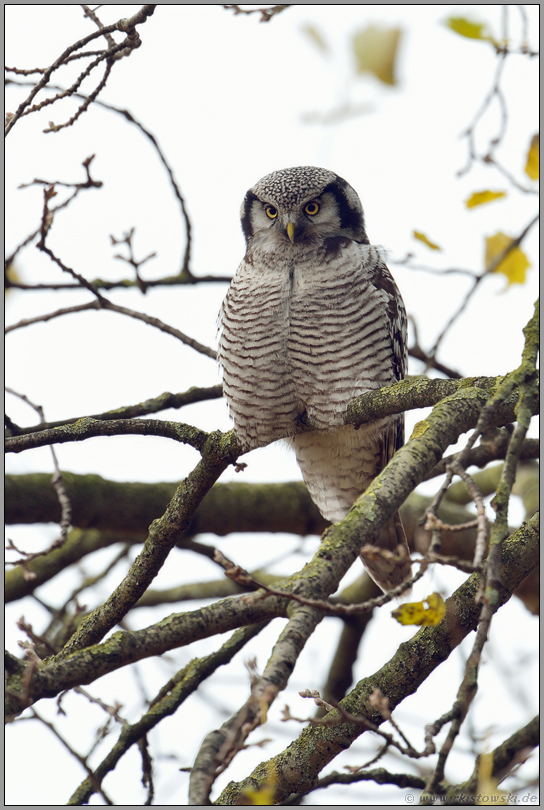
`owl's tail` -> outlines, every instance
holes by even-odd
[[[376,439],[376,428],[371,425],[363,425],[357,432],[350,426],[343,426],[331,431],[318,430],[303,432],[285,441],[295,449],[304,480],[311,496],[324,517],[332,522],[340,521],[345,517],[360,494],[364,492],[383,464],[383,438]],[[390,590],[411,576],[411,565],[407,541],[398,512],[383,528],[376,543],[378,550],[361,553],[361,558],[370,576],[385,591]]]
[[[360,553],[360,557],[369,575],[384,592],[391,590],[402,583],[411,576],[411,567],[410,554],[406,537],[398,511],[394,516],[382,529],[375,546],[363,546]]]

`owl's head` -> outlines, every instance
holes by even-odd
[[[241,222],[248,247],[257,244],[262,247],[271,249],[282,245],[316,242],[331,238],[343,238],[365,244],[369,243],[365,230],[362,205],[356,192],[345,180],[329,170],[308,166],[304,166],[277,171],[265,176],[246,193],[241,209]]]

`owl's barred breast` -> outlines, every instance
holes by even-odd
[[[346,406],[358,394],[393,382],[391,338],[384,324],[388,296],[373,285],[365,268],[374,267],[382,261],[378,250],[349,241],[340,254],[327,253],[326,246],[306,243],[289,247],[288,251],[265,252],[242,263],[232,283],[223,307],[220,352],[225,392],[239,437],[249,447],[256,447],[309,430],[330,429],[344,424]]]

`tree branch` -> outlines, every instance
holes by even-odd
[[[22,116],[31,112],[28,108],[40,90],[44,88],[48,83],[52,74],[68,60],[75,52],[80,50],[91,41],[116,31],[120,31],[127,34],[126,40],[122,43],[129,53],[140,44],[139,38],[135,29],[137,25],[145,23],[149,16],[153,15],[156,5],[144,5],[132,18],[122,19],[91,34],[68,47],[43,73],[42,77],[27,97],[19,106],[14,114],[10,115],[5,128],[5,135],[7,135]],[[105,51],[103,59],[110,55]],[[115,45],[115,51],[120,46]]]
[[[221,666],[228,664],[241,649],[266,626],[267,621],[237,630],[217,651],[203,658],[194,659],[171,679],[151,702],[150,709],[135,723],[124,727],[117,742],[110,752],[94,771],[91,778],[87,778],[75,792],[67,804],[70,806],[87,804],[90,798],[107,774],[113,770],[121,758],[133,745],[166,717],[172,715],[179,707],[198,687],[202,683]]]
[[[178,409],[187,405],[223,397],[222,385],[216,385],[209,387],[192,387],[185,392],[173,394],[169,392],[165,392],[155,397],[138,404],[120,407],[113,410],[87,416],[50,422],[46,422],[28,427],[20,428],[16,435],[23,435],[73,424],[84,418],[95,420],[107,420],[128,419],[139,417],[169,409]]]
[[[7,439],[5,445],[6,452],[19,453],[29,449],[45,446],[70,442],[77,442],[98,437],[107,437],[125,435],[134,435],[155,436],[169,438],[189,445],[200,451],[208,438],[208,434],[196,428],[186,424],[162,420],[144,419],[95,420],[89,417],[85,417],[73,423],[43,431],[15,436]]]
[[[89,682],[113,665],[109,652],[114,648],[115,668],[144,656],[164,652],[168,645],[179,646],[195,638],[186,625],[181,637],[178,633],[168,636],[176,623],[168,623],[165,636],[160,632],[153,642],[141,640],[145,653],[136,642],[137,634],[116,634],[104,644],[102,654],[93,648],[91,673],[79,657],[87,655],[88,651],[71,654],[95,643],[122,618],[141,596],[163,564],[169,552],[187,526],[194,511],[208,490],[226,467],[235,460],[240,451],[231,433],[223,437],[219,434],[211,435],[198,466],[178,489],[162,518],[153,524],[144,548],[125,579],[106,603],[87,618],[63,651],[48,665],[35,674],[33,684],[41,696],[49,695],[63,682],[62,688],[68,688],[76,683]],[[374,541],[383,526],[399,508],[410,493],[442,455],[445,449],[476,423],[488,396],[480,389],[461,389],[438,404],[421,424],[408,443],[402,448],[358,500],[346,518],[328,530],[316,555],[295,577],[285,583],[286,589],[294,586],[300,595],[319,599],[326,598],[336,590],[341,579],[358,555],[362,544]],[[283,599],[273,597],[250,605],[235,599],[228,600],[227,616],[218,619],[225,607],[218,603],[209,609],[216,618],[207,622],[204,635],[267,619],[283,613]],[[490,420],[511,422],[514,416],[512,404],[496,407]],[[11,714],[17,705],[17,698],[10,697]],[[203,626],[199,623],[198,638]]]
[[[389,700],[390,709],[394,710],[404,699],[415,692],[432,672],[440,665],[470,632],[476,629],[481,611],[474,599],[480,587],[480,575],[474,574],[446,601],[447,611],[445,619],[437,626],[423,628],[411,639],[403,643],[390,661],[373,675],[360,681],[355,688],[340,704],[340,708],[353,715],[364,717],[378,727],[384,720],[382,714],[371,704],[370,696],[377,687]],[[263,782],[263,774],[274,772],[277,778],[275,804],[288,799],[292,794],[304,793],[314,788],[320,771],[340,753],[348,748],[365,730],[362,726],[345,722],[334,726],[311,725],[282,753],[257,767],[251,776],[241,782],[232,782],[214,803],[218,805],[236,805],[245,787],[258,788]],[[539,521],[537,516],[516,532],[506,541],[502,549],[498,606],[505,604],[519,584],[538,562],[538,547]]]

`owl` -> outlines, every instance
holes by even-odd
[[[403,379],[407,363],[406,316],[402,298],[379,249],[370,244],[366,234],[362,206],[356,191],[343,179],[327,169],[305,166],[272,172],[248,190],[241,208],[241,222],[248,249],[231,283],[220,312],[219,360],[223,376],[223,388],[238,439],[249,450],[283,439],[294,449],[303,477],[312,498],[325,518],[334,523],[344,518],[356,500],[404,442],[404,415],[389,416],[355,429],[345,423],[347,405],[356,396]],[[378,555],[361,557],[370,575],[385,592],[411,576],[408,553],[400,562]],[[394,552],[399,545],[409,550],[398,513],[383,529],[376,544]]]

